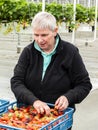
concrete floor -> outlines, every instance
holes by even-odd
[[[76,106],[76,111],[74,115],[73,129],[71,130],[98,130],[98,89],[92,91],[91,92],[85,100],[81,103],[77,105]]]

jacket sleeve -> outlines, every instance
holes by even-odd
[[[85,99],[85,98],[89,93],[92,88],[92,85],[90,81],[89,75],[84,64],[82,59],[79,53],[78,49],[77,48],[72,59],[72,63],[70,68],[71,68],[69,73],[71,80],[72,88],[64,95],[66,96],[68,100],[70,105],[74,104],[79,103],[84,99]]]
[[[25,84],[25,79],[27,68],[29,64],[29,52],[27,48],[25,48],[21,54],[19,58],[18,62],[14,69],[14,73],[13,78],[12,76],[10,83],[11,81],[11,89],[13,92],[18,102],[24,103],[27,104],[33,104],[34,101],[37,100],[37,99],[31,91],[27,89],[26,85]]]

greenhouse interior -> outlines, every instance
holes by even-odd
[[[58,31],[59,34],[62,39],[69,42],[78,48],[79,51],[82,57],[87,69],[88,70],[92,85],[93,86],[91,92],[83,102],[79,104],[76,104],[76,111],[73,117],[73,125],[72,130],[97,130],[98,128],[98,93],[98,0],[0,0],[0,85],[1,83],[0,92],[0,99],[4,99],[8,100],[12,102],[16,100],[11,90],[10,80],[13,74],[13,72],[14,68],[23,49],[35,39],[33,39],[32,28],[32,22],[33,18],[37,13],[42,11],[44,12],[48,12],[54,15],[57,21]],[[53,129],[56,130],[66,130],[64,129]],[[4,129],[0,128],[0,130],[6,130],[8,129]]]

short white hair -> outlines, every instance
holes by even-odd
[[[51,14],[47,12],[40,12],[38,13],[34,16],[34,17],[32,21],[32,25],[33,29],[47,29],[47,28],[51,30],[51,31],[55,31],[54,30],[57,26],[56,22],[56,18]]]

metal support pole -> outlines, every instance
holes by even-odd
[[[81,3],[79,2],[81,1],[77,0],[77,4]]]
[[[74,13],[73,18],[74,25],[75,24],[76,16],[76,0],[74,0],[74,4],[73,9]],[[75,44],[74,41],[75,43],[75,29],[74,27],[72,34],[72,43]]]
[[[45,9],[45,0],[42,0],[42,10],[44,13]]]
[[[88,7],[91,7],[91,0],[88,0]]]
[[[97,27],[97,12],[98,4],[98,0],[96,0],[95,7],[95,23],[94,27],[95,25],[94,36],[94,40],[96,40]]]
[[[20,35],[21,34],[17,33],[18,37],[18,41],[17,48],[17,53],[20,53],[21,50],[20,45]]]

